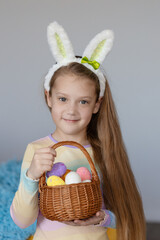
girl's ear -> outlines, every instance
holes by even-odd
[[[48,106],[49,107],[51,108],[51,97],[48,91],[45,91],[45,94]]]
[[[101,96],[95,104],[93,111],[94,114],[98,112],[102,101],[103,100],[103,96],[102,98]]]

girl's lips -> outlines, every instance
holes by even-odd
[[[76,120],[64,119],[64,121],[69,122],[77,122],[79,120],[74,119]]]

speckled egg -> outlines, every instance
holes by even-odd
[[[63,185],[65,185],[65,183],[60,177],[56,176],[50,176],[47,180],[47,185],[50,186]]]
[[[66,165],[65,164],[61,162],[58,162],[54,164],[51,170],[52,171],[47,172],[46,175],[48,177],[55,175],[53,176],[59,176],[60,177],[64,175],[67,169]]]
[[[73,171],[72,171],[68,173],[65,178],[65,183],[68,184],[73,184],[80,183],[81,182],[81,178],[78,173],[77,173]]]
[[[82,167],[78,168],[76,172],[80,175],[82,181],[87,180],[91,180],[91,174],[89,170],[85,167]]]

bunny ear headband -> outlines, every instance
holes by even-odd
[[[73,49],[72,45],[65,31],[62,26],[61,26],[56,22],[52,22],[48,27],[47,32],[48,42],[51,49],[51,51],[57,63],[52,66],[49,71],[45,78],[44,86],[47,91],[51,90],[50,89],[50,81],[55,71],[60,68],[60,67],[65,66],[72,62],[76,62],[80,63],[84,65],[92,71],[98,76],[100,84],[100,96],[104,96],[105,84],[105,78],[101,70],[100,71],[100,66],[104,59],[111,49],[113,44],[114,35],[112,31],[110,30],[105,30],[95,36],[90,42],[84,51],[82,58],[76,58]]]

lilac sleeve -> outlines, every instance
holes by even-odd
[[[104,200],[102,200],[102,209],[101,209],[105,214],[104,220],[100,222],[97,226],[105,227],[110,228],[116,228],[116,218],[114,214],[114,213],[109,210],[106,209],[104,202]],[[102,190],[102,188],[101,186],[101,192]],[[102,196],[103,196],[103,192],[102,192]]]
[[[105,214],[105,217],[104,220],[98,225],[102,227],[112,228],[116,228],[116,222],[115,215],[110,211],[105,209],[101,209],[103,210]]]

